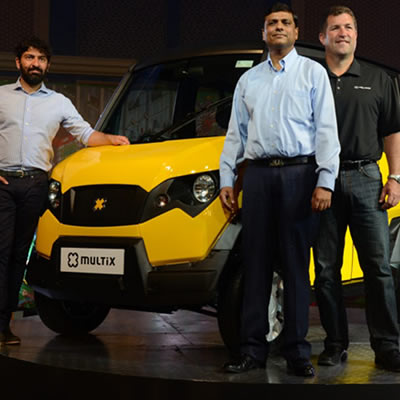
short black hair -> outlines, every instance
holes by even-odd
[[[298,26],[298,18],[291,7],[287,4],[285,3],[277,2],[272,5],[265,13],[265,14],[264,18],[271,14],[271,13],[280,12],[287,12],[291,14],[292,14],[296,29]]]
[[[31,47],[38,50],[44,54],[49,62],[50,62],[51,56],[51,49],[49,45],[44,41],[37,37],[33,36],[25,39],[20,42],[20,44],[19,42],[15,48],[15,54],[18,59],[21,59],[23,53],[24,53]]]
[[[329,17],[332,16],[337,16],[343,14],[347,14],[351,16],[353,20],[356,31],[358,30],[358,26],[356,18],[354,13],[349,7],[340,5],[336,5],[338,6],[333,6],[328,9],[323,16],[323,18],[320,27],[320,33],[326,34],[328,16]]]

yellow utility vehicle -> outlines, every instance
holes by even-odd
[[[233,218],[223,210],[219,198],[219,160],[230,115],[232,97],[237,80],[247,70],[262,60],[265,49],[260,45],[196,52],[133,66],[123,79],[96,125],[96,130],[125,135],[131,140],[131,146],[115,147],[111,146],[82,149],[58,164],[52,172],[48,198],[48,206],[40,219],[37,232],[36,251],[29,262],[27,279],[34,289],[37,309],[42,320],[51,330],[66,334],[86,333],[101,324],[111,307],[166,312],[184,308],[209,313],[215,309],[222,337],[229,348],[233,349],[238,344],[242,277],[242,266],[239,253],[241,232],[240,212]],[[282,328],[281,301],[282,286],[278,267],[269,311],[271,327],[267,340],[275,340]],[[347,283],[360,280],[362,276],[350,238],[347,239],[342,280]],[[400,262],[399,212],[398,208],[390,211],[395,264]],[[298,53],[317,59],[324,57],[320,48],[297,44]],[[397,82],[397,73],[389,71]]]

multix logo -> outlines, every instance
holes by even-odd
[[[68,259],[67,263],[69,268],[76,268],[80,265],[103,266],[116,266],[115,261],[115,257],[105,256],[79,256],[79,254],[75,252],[69,252],[68,255]]]

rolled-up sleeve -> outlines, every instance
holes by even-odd
[[[63,119],[61,124],[67,131],[83,144],[87,145],[89,138],[94,131],[94,130],[88,122],[83,119],[72,103],[68,98],[64,97],[63,110]]]

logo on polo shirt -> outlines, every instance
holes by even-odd
[[[372,90],[372,87],[366,86],[356,86],[358,85],[354,86],[354,89],[365,90]]]

